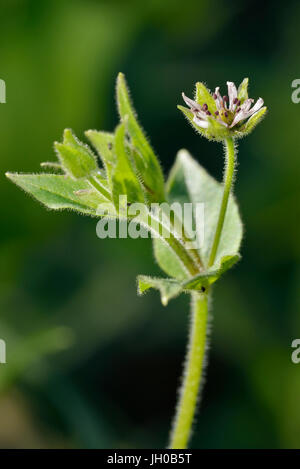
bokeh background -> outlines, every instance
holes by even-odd
[[[249,75],[251,97],[263,96],[269,108],[268,116],[252,135],[240,143],[238,177],[235,188],[245,225],[245,236],[242,248],[243,260],[215,287],[210,357],[206,385],[192,440],[193,448],[300,448],[300,366],[291,363],[291,341],[300,337],[300,271],[299,267],[300,207],[299,106],[291,101],[291,81],[299,77],[300,63],[298,36],[300,17],[300,2],[201,0],[170,1],[1,0],[0,76],[7,84],[7,104],[0,104],[1,198],[0,264],[0,337],[7,342],[7,365],[0,365],[0,447],[6,448],[158,448],[166,445],[182,368],[188,322],[188,297],[181,297],[163,308],[156,291],[140,298],[136,295],[136,274],[160,274],[154,262],[150,240],[99,240],[96,236],[96,220],[71,213],[47,211],[4,178],[4,171],[38,172],[40,161],[53,160],[53,141],[60,139],[64,127],[72,127],[80,138],[88,128],[112,130],[117,122],[114,91],[116,74],[120,71],[125,72],[141,121],[168,174],[178,148],[185,147],[217,178],[222,178],[222,150],[220,145],[206,142],[192,131],[176,108],[182,90],[191,95],[195,81],[205,81],[211,88],[229,79],[238,82]]]

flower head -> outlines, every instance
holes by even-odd
[[[196,129],[203,135],[209,139],[220,140],[230,137],[240,138],[252,131],[265,113],[267,108],[263,106],[264,102],[262,98],[258,99],[254,105],[254,99],[248,98],[248,80],[246,77],[238,88],[238,90],[233,82],[227,82],[228,91],[228,95],[221,96],[220,88],[216,86],[214,94],[210,92],[203,83],[197,83],[195,100],[190,99],[182,92],[182,97],[189,108],[178,106]]]

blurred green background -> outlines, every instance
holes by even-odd
[[[291,81],[299,77],[300,57],[298,46],[300,2],[201,0],[170,1],[1,0],[0,76],[7,84],[7,104],[0,104],[1,174],[0,291],[0,337],[7,342],[7,365],[0,365],[0,446],[4,448],[152,448],[165,446],[174,409],[185,349],[188,323],[188,297],[182,297],[162,308],[157,291],[138,299],[136,292],[136,274],[159,274],[159,268],[154,264],[150,240],[99,240],[96,236],[96,220],[67,212],[49,212],[4,178],[4,171],[38,172],[40,161],[53,160],[53,141],[60,139],[64,128],[71,127],[82,139],[84,130],[91,128],[110,130],[117,124],[114,91],[116,74],[120,71],[125,73],[142,123],[168,174],[178,148],[185,147],[217,178],[222,178],[222,147],[197,137],[176,108],[183,90],[190,96],[196,81],[204,81],[211,88],[230,80],[238,82],[249,75],[251,96],[264,98],[269,110],[268,116],[250,137],[240,142],[238,177],[235,189],[245,226],[245,236],[242,248],[243,260],[215,287],[210,352],[207,381],[192,441],[193,448],[300,448],[300,366],[291,363],[291,341],[300,337],[300,273],[299,264],[300,208],[299,107],[291,101]]]

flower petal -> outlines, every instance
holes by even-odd
[[[229,108],[232,112],[234,108],[234,101],[237,97],[237,90],[235,84],[232,82],[227,82],[228,91],[229,101]]]
[[[241,105],[240,110],[235,116],[233,121],[231,125],[230,126],[231,128],[237,124],[239,122],[245,119],[251,115],[253,114],[251,112],[249,115],[249,110],[251,106],[251,105],[254,101],[254,100],[249,98]]]
[[[252,98],[249,98],[244,101],[244,102],[240,107],[242,112],[248,112],[250,108],[254,101]]]
[[[250,110],[249,107],[249,101],[253,102],[253,100],[249,99],[248,98],[242,106],[241,105],[241,110],[235,117],[230,127],[232,127],[238,123],[240,121],[246,119],[251,116],[252,116],[259,111],[262,107],[265,101],[261,98],[259,98],[255,104]],[[250,105],[251,107],[251,102]]]
[[[183,93],[182,94],[183,100],[184,100],[186,104],[190,107],[193,112],[196,111],[201,111],[201,106],[195,101],[189,98]]]
[[[193,118],[193,122],[197,125],[202,128],[207,129],[209,125],[208,121],[206,120],[201,119],[196,116]]]
[[[263,105],[264,104],[264,100],[261,98],[259,98],[255,104],[251,110],[250,108],[251,115],[258,111]]]
[[[250,133],[262,119],[264,116],[267,110],[267,109],[265,106],[254,113],[246,122],[243,126],[243,132],[246,134]]]
[[[220,87],[216,87],[215,89],[215,93],[217,97],[216,101],[217,109],[220,110],[223,108],[223,100],[220,93]]]

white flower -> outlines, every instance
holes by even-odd
[[[183,99],[190,109],[179,107],[199,131],[208,138],[212,138],[218,140],[228,137],[240,137],[251,131],[261,118],[266,111],[266,107],[263,107],[264,101],[260,97],[253,106],[254,100],[248,97],[247,88],[249,79],[245,79],[241,84],[238,90],[233,82],[227,82],[228,91],[228,95],[221,96],[219,87],[215,87],[215,91],[212,95],[203,83],[197,83],[197,87],[195,100],[190,99],[182,92]]]

